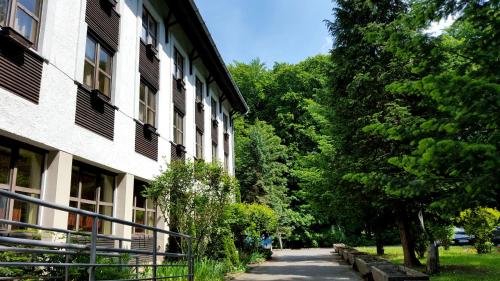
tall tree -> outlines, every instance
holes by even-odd
[[[393,141],[368,134],[362,129],[368,125],[373,114],[383,110],[384,106],[395,99],[386,89],[387,84],[407,78],[408,74],[406,66],[394,60],[394,55],[386,50],[379,44],[370,41],[370,26],[375,25],[389,25],[408,10],[404,1],[391,0],[385,1],[374,1],[357,0],[353,1],[337,1],[334,10],[335,21],[327,23],[334,40],[331,56],[334,67],[331,76],[331,92],[325,98],[323,104],[327,104],[332,110],[325,113],[330,122],[330,133],[335,148],[331,166],[334,172],[330,177],[337,194],[365,212],[363,216],[371,226],[385,227],[381,223],[394,221],[398,224],[404,255],[405,264],[410,266],[420,264],[415,254],[415,240],[413,227],[419,207],[402,193],[388,193],[387,188],[393,186],[403,187],[408,185],[406,171],[388,164],[388,159],[404,147],[396,145]]]

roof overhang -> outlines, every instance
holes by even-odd
[[[197,7],[193,0],[170,0],[166,1],[177,21],[181,26],[192,43],[204,64],[217,83],[223,94],[230,103],[233,109],[243,114],[248,113],[248,106],[231,76],[225,64]]]

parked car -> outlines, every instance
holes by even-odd
[[[496,246],[500,246],[500,226],[498,226],[493,232],[494,238],[493,236],[492,243]]]
[[[453,244],[458,245],[467,245],[472,244],[473,237],[472,237],[464,232],[466,231],[462,228],[456,227],[454,229],[454,236],[452,242]]]

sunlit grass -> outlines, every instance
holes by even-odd
[[[440,249],[440,262],[442,271],[441,274],[431,277],[431,281],[500,281],[500,253],[494,250],[491,254],[477,254],[474,248],[468,247],[453,246],[448,250]],[[389,260],[394,263],[399,264],[403,264],[403,255],[401,246],[390,246],[385,248],[385,253],[384,258]],[[374,254],[376,253],[376,247],[357,247],[358,250]],[[420,261],[425,264],[425,258]]]

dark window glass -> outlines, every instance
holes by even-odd
[[[228,116],[225,114],[223,114],[223,125],[224,133],[227,133],[228,131]]]
[[[184,58],[177,49],[175,49],[174,54],[174,68],[175,78],[183,80],[184,78]]]
[[[40,194],[41,182],[43,169],[44,157],[42,153],[36,152],[23,147],[19,143],[0,145],[0,189],[7,190],[35,198],[39,198]],[[0,197],[0,218],[33,224],[37,224],[38,211],[38,207],[33,204],[11,199]],[[1,229],[18,229],[19,227],[4,225],[0,225]],[[12,207],[12,213],[8,212]]]
[[[10,169],[11,157],[12,152],[10,148],[2,146],[0,146],[0,184],[9,184]]]
[[[155,208],[154,208],[152,200],[147,199],[143,197],[142,192],[147,183],[135,179],[134,184],[134,200],[133,215],[133,219],[135,223],[141,224],[149,226],[155,226],[156,214]],[[150,234],[150,231],[146,231],[142,228],[135,228],[134,226],[133,232],[137,234],[142,233]]]
[[[211,102],[211,112],[212,120],[216,120],[217,118],[217,103],[212,97]]]
[[[156,21],[149,12],[146,8],[143,8],[142,20],[141,39],[145,44],[151,44],[156,47],[157,45],[157,25],[158,25]]]
[[[201,102],[203,99],[203,84],[200,79],[196,78],[196,100],[197,102]]]
[[[108,216],[113,216],[113,210],[114,176],[108,174],[85,166],[76,165],[73,166],[71,190],[70,206],[81,209],[99,213]],[[91,231],[92,225],[92,218],[74,214],[69,214],[68,221],[68,229],[72,230],[87,231]],[[112,225],[109,221],[100,220],[98,223],[98,232],[104,234],[111,234],[112,230]]]
[[[43,155],[30,151],[23,149],[19,149],[19,156],[17,160],[17,174],[16,185],[21,187],[25,187],[35,189],[41,189],[41,176],[43,161]]]

